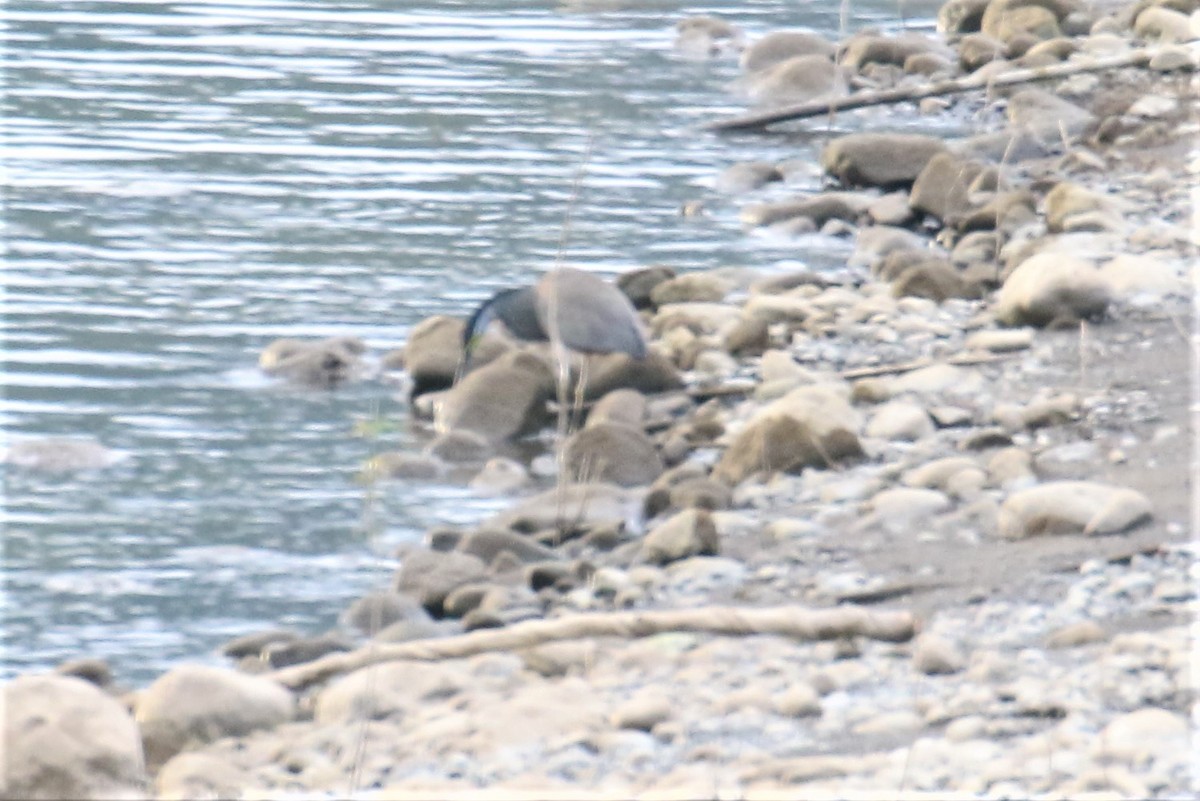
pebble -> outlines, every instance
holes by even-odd
[[[965,667],[965,660],[960,650],[949,641],[936,635],[927,633],[918,637],[914,644],[913,663],[916,670],[927,675],[945,675],[960,672]]]
[[[891,440],[914,441],[933,433],[933,422],[922,407],[908,401],[894,401],[883,405],[877,410],[868,423],[865,430],[866,436]]]
[[[1046,647],[1051,648],[1071,648],[1103,641],[1107,639],[1107,633],[1099,624],[1093,621],[1082,621],[1063,626],[1050,633],[1046,639]]]
[[[651,692],[644,692],[619,706],[610,717],[611,724],[618,729],[629,729],[649,732],[657,725],[666,721],[672,716],[672,707],[668,700],[660,694]]]

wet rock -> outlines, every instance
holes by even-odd
[[[653,308],[651,293],[657,285],[675,276],[675,271],[668,267],[660,265],[645,268],[624,273],[617,277],[616,285],[627,296],[636,309]]]
[[[459,318],[437,315],[423,320],[411,329],[403,350],[403,363],[412,381],[411,398],[428,392],[449,388],[452,384],[463,353],[463,340],[465,321]],[[481,353],[477,351],[473,356],[473,363],[478,366],[494,358],[495,353]],[[493,343],[493,347],[504,348],[492,337],[486,337]]]
[[[920,75],[928,78],[939,77],[951,77],[956,71],[955,64],[952,59],[940,53],[927,52],[911,54],[903,63],[903,71],[909,75]]]
[[[611,715],[610,721],[615,728],[649,731],[659,724],[671,718],[673,710],[671,705],[665,697],[649,690],[644,690],[636,696],[618,707]]]
[[[295,714],[295,704],[291,693],[274,681],[227,669],[198,665],[182,665],[161,676],[137,697],[136,718],[141,729],[147,764],[153,769],[192,743],[212,742],[223,737],[244,735],[256,730],[272,728],[292,719]]]
[[[881,225],[861,228],[855,241],[855,249],[848,261],[850,267],[865,267],[873,269],[894,250],[919,249],[926,247],[926,241],[913,232],[903,228]]]
[[[625,354],[612,354],[591,357],[585,395],[588,400],[599,398],[617,389],[632,389],[647,395],[679,389],[684,385],[682,379],[674,365],[659,352],[651,350],[645,358],[639,361]]]
[[[772,225],[795,218],[802,217],[810,219],[815,229],[834,219],[855,222],[866,212],[874,198],[862,194],[847,192],[828,192],[817,195],[775,202],[752,204],[745,207],[739,215],[743,224],[750,227]]]
[[[509,495],[527,485],[531,479],[524,466],[514,460],[502,457],[497,457],[488,460],[478,474],[473,477],[468,486],[477,493],[488,495]]]
[[[513,352],[471,372],[444,395],[435,413],[435,422],[439,431],[467,431],[480,434],[490,442],[501,442],[539,429],[550,420],[546,403],[554,395],[554,381],[549,368],[541,359],[524,352]]]
[[[708,273],[699,272],[680,275],[660,283],[651,291],[651,301],[656,307],[671,303],[696,302],[721,302],[731,289],[730,283],[719,277]]]
[[[927,633],[919,636],[914,643],[913,663],[916,670],[927,675],[946,675],[960,672],[965,666],[965,660],[959,649],[947,640],[936,635]]]
[[[367,720],[379,720],[417,710],[423,704],[453,696],[463,688],[463,678],[456,669],[445,664],[428,664],[417,662],[394,662],[360,669],[334,681],[317,695],[313,720],[325,725]]]
[[[1015,44],[1019,39],[1030,38],[1034,42],[1059,37],[1062,33],[1058,23],[1058,17],[1053,11],[1038,5],[1023,5],[1024,0],[994,0],[989,4],[982,21],[981,28],[983,33],[1006,43],[1018,55],[1028,49],[1030,42],[1024,42],[1018,48]]]
[[[980,33],[974,33],[964,37],[960,42],[958,47],[959,63],[965,72],[973,72],[987,64],[1005,60],[1008,51],[1005,43],[991,36]]]
[[[647,416],[647,398],[636,390],[620,389],[606,394],[593,405],[588,414],[586,425],[590,427],[606,423],[617,423],[641,429]]]
[[[937,152],[927,163],[916,178],[909,196],[909,203],[912,208],[929,214],[947,224],[954,224],[971,206],[969,188],[985,167],[978,162],[967,160],[948,152]]]
[[[726,350],[731,354],[737,356],[751,356],[760,354],[770,346],[771,341],[769,323],[766,319],[755,317],[745,317],[738,320],[726,333],[723,344]]]
[[[1109,637],[1104,629],[1094,621],[1082,621],[1057,628],[1046,637],[1046,648],[1071,648],[1105,641]]]
[[[1033,461],[1031,455],[1023,449],[1016,447],[1005,447],[992,456],[988,463],[988,471],[992,483],[1003,488],[1011,490],[1030,486],[1037,480],[1032,468]]]
[[[919,33],[905,33],[897,35],[885,35],[864,33],[853,36],[844,44],[841,63],[860,73],[870,64],[882,64],[903,67],[909,58],[918,55],[944,52],[947,48],[939,41]]]
[[[285,629],[270,629],[265,631],[253,633],[237,637],[223,644],[219,649],[219,653],[232,659],[238,660],[248,657],[260,657],[268,647],[278,644],[285,644],[294,642],[301,637],[293,631]]]
[[[418,481],[425,480],[434,480],[442,476],[443,466],[440,461],[430,456],[415,454],[399,451],[394,451],[377,454],[366,462],[360,475],[367,481],[386,479],[397,479]]]
[[[959,271],[947,260],[938,258],[923,260],[904,269],[893,283],[893,294],[897,297],[914,297],[925,298],[940,303],[952,298],[972,298],[980,296],[979,290],[970,286]]]
[[[609,422],[587,427],[571,435],[565,446],[565,461],[568,474],[578,481],[601,481],[627,487],[650,485],[665,468],[652,441],[641,429],[619,423]]]
[[[660,565],[697,555],[716,555],[720,549],[717,529],[710,512],[700,509],[690,509],[677,514],[652,529],[642,541],[641,556],[650,563]]]
[[[980,30],[984,13],[988,5],[989,0],[949,0],[940,7],[937,14],[937,30],[941,33],[949,35],[973,33]]]
[[[414,619],[429,620],[429,616],[425,609],[413,599],[393,592],[384,590],[370,592],[355,601],[343,613],[340,619],[342,624],[358,630],[371,637],[388,626],[405,619]]]
[[[750,75],[747,81],[747,90],[751,98],[762,105],[774,105],[807,102],[845,95],[846,83],[841,70],[828,57],[821,55],[802,55],[792,57]]]
[[[501,552],[507,551],[515,556],[522,563],[532,563],[556,560],[560,557],[555,551],[534,541],[527,536],[503,529],[481,529],[468,534],[458,545],[458,551],[477,557],[487,564],[491,564]]]
[[[900,226],[908,224],[915,218],[908,201],[908,195],[903,192],[892,192],[884,195],[871,203],[867,210],[868,215],[872,222],[882,225]]]
[[[250,776],[242,769],[230,762],[212,754],[188,752],[175,755],[159,771],[155,778],[154,784],[157,800],[187,801],[203,798],[236,798],[241,796],[243,790],[251,785]]]
[[[447,595],[459,586],[483,579],[487,573],[486,564],[476,556],[459,552],[442,553],[424,550],[413,550],[402,556],[402,563],[395,576],[394,585],[396,590],[416,598],[425,609],[436,618],[441,616],[443,603]]]
[[[1046,534],[1070,534],[1101,535],[1119,533],[1150,518],[1152,512],[1149,500],[1138,491],[1094,482],[1074,481],[1060,481],[1040,485],[1015,492],[1005,500],[1000,513],[1000,534],[1007,539],[1017,539]]]
[[[909,187],[934,156],[945,151],[943,143],[937,137],[909,134],[854,133],[839,137],[830,142],[823,151],[821,159],[823,167],[827,172],[847,184],[873,186],[889,189]]]
[[[268,666],[275,669],[306,663],[332,653],[353,650],[354,644],[345,635],[337,631],[330,631],[315,636],[299,638],[291,642],[283,643],[274,643],[264,648],[261,659]]]
[[[715,180],[715,190],[727,194],[739,194],[755,190],[772,183],[784,180],[784,174],[776,165],[766,162],[755,161],[735,164],[725,169]]]
[[[15,467],[53,473],[64,473],[100,469],[120,461],[121,455],[107,448],[91,438],[73,438],[47,437],[13,442],[0,452],[0,463]]]
[[[426,455],[434,457],[444,462],[452,464],[477,463],[483,461],[493,449],[487,437],[476,431],[464,429],[446,431],[438,435],[425,449]]]
[[[1059,37],[1040,42],[1029,49],[1020,59],[1021,66],[1025,68],[1054,65],[1066,60],[1078,49],[1076,45],[1069,37]]]
[[[1015,328],[1017,329],[987,330],[976,331],[968,336],[964,344],[968,350],[984,351],[992,353],[1009,353],[1028,349],[1033,344],[1034,332],[1032,328]]]
[[[365,350],[365,344],[355,337],[337,337],[319,341],[306,341],[294,339],[279,339],[268,345],[260,355],[259,364],[261,369],[268,374],[305,387],[325,389],[332,388],[360,376],[362,369],[361,357]]]
[[[832,61],[836,49],[834,44],[816,34],[800,31],[776,31],[763,36],[744,50],[740,59],[742,69],[748,73],[762,71],[793,57],[811,55],[820,55]]]
[[[742,33],[738,27],[724,20],[706,15],[700,15],[686,18],[677,22],[674,49],[682,55],[692,58],[710,58],[737,53],[742,39]]]
[[[924,408],[908,401],[893,401],[882,406],[877,410],[868,423],[865,430],[866,436],[891,440],[914,441],[932,433],[934,429],[933,424]]]
[[[114,682],[111,667],[104,660],[93,658],[81,658],[66,661],[56,666],[54,674],[82,679],[99,688],[110,688]]]
[[[1000,323],[1011,326],[1030,325],[1038,327],[1053,325],[1070,325],[1082,319],[1094,319],[1106,311],[1111,299],[1109,288],[1093,264],[1085,260],[1054,253],[1040,253],[1022,262],[1007,279],[998,294],[995,315]]]
[[[1176,10],[1159,6],[1151,6],[1138,13],[1134,23],[1134,32],[1140,39],[1162,44],[1187,42],[1196,38],[1188,16]]]
[[[120,702],[84,679],[67,676],[33,675],[15,677],[2,688],[4,761],[3,797],[17,799],[111,798],[137,798],[142,794],[146,776],[138,727]]]
[[[1094,122],[1094,116],[1084,109],[1049,92],[1034,88],[1025,88],[1014,93],[1009,97],[1007,112],[1012,127],[1033,132],[1041,136],[1061,138],[1063,130],[1069,136],[1079,136],[1086,127]],[[1005,139],[1011,139],[1010,134],[1005,134]]]

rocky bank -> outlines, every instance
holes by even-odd
[[[1192,0],[1111,4],[1053,0],[950,0],[938,15],[938,35],[860,33],[839,44],[802,32],[777,32],[756,39],[707,16],[680,21],[675,45],[681,58],[740,58],[744,75],[735,89],[757,104],[803,102],[969,74],[991,75],[1153,48],[1148,64],[847,115],[841,124],[873,130],[830,137],[821,154],[828,191],[797,195],[786,163],[734,163],[685,214],[734,203],[747,227],[783,237],[838,236],[855,244],[844,270],[831,274],[761,272],[746,264],[692,275],[650,265],[617,281],[642,313],[654,352],[640,363],[623,356],[595,357],[588,368],[586,423],[564,443],[565,489],[552,489],[553,458],[516,461],[505,444],[551,425],[555,367],[547,350],[489,333],[470,373],[455,384],[463,321],[432,317],[383,365],[405,373],[415,407],[437,430],[424,453],[383,453],[369,466],[376,479],[432,480],[468,469],[479,491],[513,496],[512,507],[472,531],[437,530],[405,558],[393,584],[346,609],[344,630],[313,636],[272,629],[227,645],[228,668],[183,664],[136,692],[117,692],[103,664],[85,660],[5,685],[5,797],[723,798],[956,796],[1107,798],[1186,797],[1195,793],[1193,641],[1197,571],[1192,508],[1196,249],[1190,194],[1197,177],[1195,98],[1200,12]],[[617,611],[777,607],[908,612],[918,621],[913,638],[735,636],[681,630],[648,636],[574,638],[438,661],[396,661],[355,670],[294,692],[277,671],[371,644],[452,640],[466,632]],[[323,389],[363,377],[361,342],[276,342],[263,353],[262,367],[284,379]],[[974,115],[988,130],[962,141],[900,132],[923,114]]]

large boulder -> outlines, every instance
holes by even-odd
[[[742,52],[740,61],[742,69],[748,73],[762,71],[793,57],[817,55],[831,61],[837,49],[833,43],[816,34],[800,31],[785,31],[770,32],[754,42]]]
[[[413,327],[398,360],[391,354],[385,357],[385,366],[400,366],[397,361],[407,370],[412,382],[409,397],[416,397],[425,393],[451,387],[459,367],[463,352],[464,319],[442,315],[436,315],[425,319]],[[473,350],[470,367],[477,368],[492,361],[512,346],[504,338],[487,333]]]
[[[1008,277],[998,293],[995,312],[997,321],[1009,326],[1029,326],[1067,325],[1102,315],[1112,299],[1109,285],[1091,262],[1062,254],[1048,252],[1035,255],[1021,263]]]
[[[984,169],[983,164],[966,160],[947,152],[938,154],[931,158],[914,182],[910,195],[909,202],[912,208],[929,214],[946,224],[952,224],[971,208],[969,189],[972,183]]]
[[[585,393],[587,400],[597,399],[617,389],[627,388],[636,390],[644,394],[650,394],[678,389],[684,385],[677,369],[664,355],[651,349],[644,359],[638,360],[626,354],[618,353],[590,357]],[[679,304],[689,306],[706,304]]]
[[[555,386],[551,371],[544,361],[529,353],[514,351],[470,373],[444,394],[435,410],[435,425],[439,431],[466,430],[480,434],[492,442],[502,442],[537,430],[551,420],[546,403],[554,396]]]
[[[443,604],[447,596],[459,587],[484,578],[487,573],[487,567],[483,560],[473,554],[458,552],[442,552],[419,549],[414,549],[403,555],[393,583],[397,591],[414,597],[433,617],[440,618],[443,613]]]
[[[787,59],[752,75],[748,82],[748,93],[756,102],[767,105],[799,103],[838,97],[846,93],[846,81],[842,70],[824,55],[799,55]]]
[[[295,714],[295,702],[290,692],[274,681],[224,668],[201,665],[182,665],[161,676],[137,697],[135,713],[141,728],[147,763],[154,769],[192,744],[210,742],[224,737],[243,735],[256,730],[272,728],[292,719]]]
[[[576,481],[603,481],[626,487],[650,485],[662,472],[664,465],[652,441],[641,429],[615,422],[587,426],[571,435],[565,446],[565,457],[568,474]]]
[[[822,449],[819,437],[805,424],[783,414],[760,419],[746,426],[736,437],[722,455],[713,472],[715,477],[731,485],[736,485],[755,474],[768,474],[779,471],[798,472],[806,467],[828,467],[831,463]]]
[[[143,797],[146,778],[141,739],[137,725],[122,704],[89,682],[75,677],[48,675],[21,676],[4,685],[2,698],[4,711],[3,772],[0,776],[0,797],[7,799],[103,799]]]
[[[907,33],[894,36],[874,34],[862,34],[852,37],[845,45],[841,63],[857,72],[862,72],[864,68],[870,64],[886,64],[903,67],[908,59],[916,55],[935,53],[948,53],[947,48],[941,42],[919,33]]]
[[[889,189],[910,187],[932,158],[947,149],[941,140],[933,136],[891,133],[853,133],[836,138],[827,145],[822,153],[822,164],[825,171],[847,184],[879,187]]]

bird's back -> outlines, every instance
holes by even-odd
[[[636,311],[626,296],[616,287],[588,272],[571,268],[558,268],[544,276],[537,284],[537,312],[543,328],[552,339],[556,331],[550,315],[557,311],[557,331],[564,345],[574,350],[587,353],[602,353],[623,352],[641,360],[646,354],[645,337]]]

